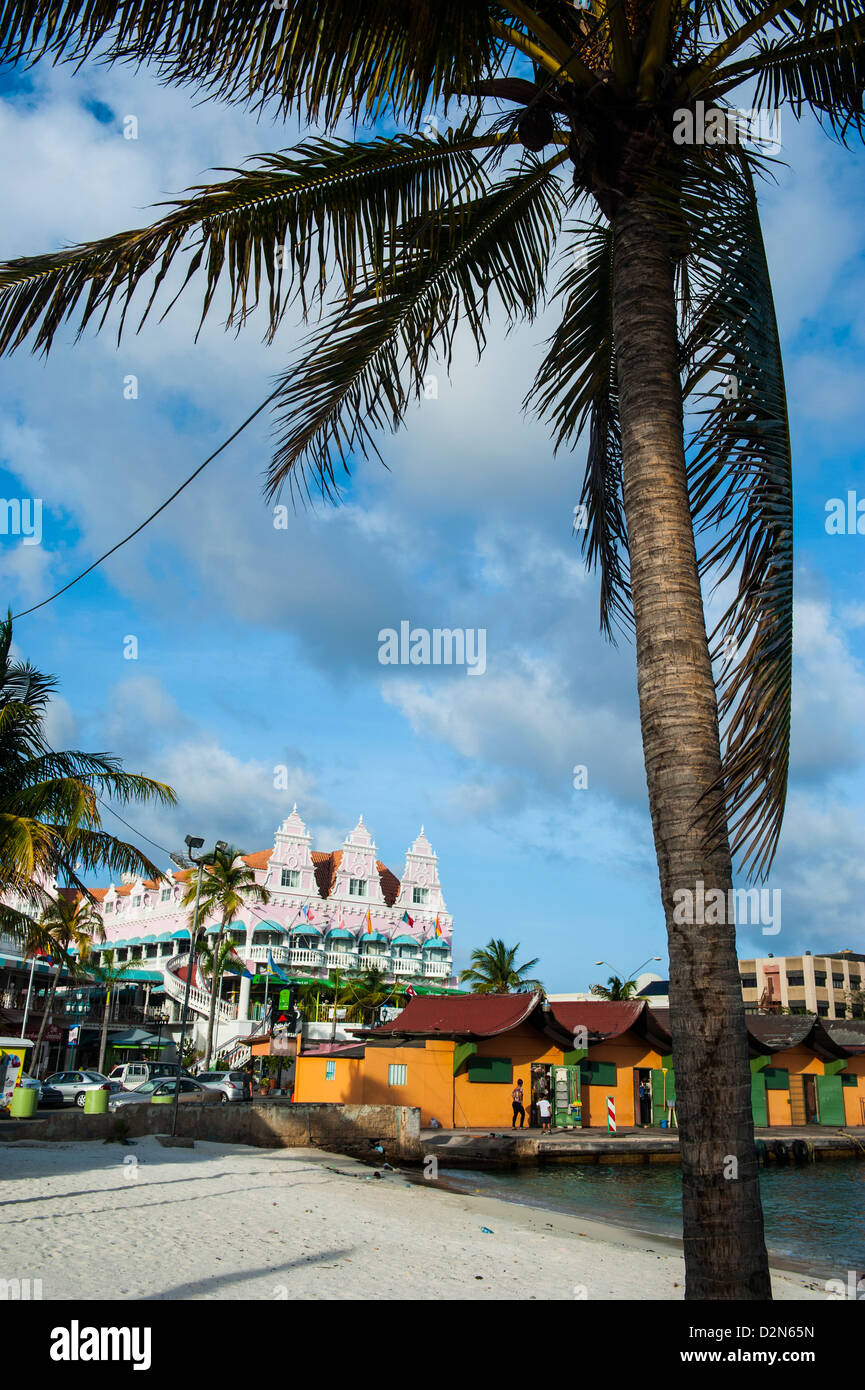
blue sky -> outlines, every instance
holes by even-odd
[[[665,949],[637,720],[633,648],[607,646],[597,632],[597,582],[585,574],[571,529],[584,449],[554,457],[545,430],[519,412],[554,315],[506,335],[496,321],[480,366],[468,341],[459,340],[450,382],[438,371],[438,396],[410,410],[406,429],[379,442],[390,470],[359,460],[344,506],[294,512],[278,531],[260,489],[271,446],[270,420],[263,415],[154,525],[71,593],[16,626],[17,649],[62,680],[50,727],[54,742],[116,752],[129,767],[170,781],[181,798],[176,812],[135,809],[130,818],[158,843],[176,846],[187,832],[263,849],[295,800],[321,849],[339,845],[362,812],[383,858],[397,873],[422,823],[438,855],[459,965],[493,934],[521,944],[550,990],[582,989],[607,973],[592,964],[601,955],[624,973]],[[797,597],[793,777],[782,845],[770,883],[783,891],[783,931],[770,939],[744,929],[739,954],[862,947],[864,810],[862,537],[825,534],[825,501],[853,489],[865,498],[862,291],[865,284],[865,159],[784,113],[778,182],[763,191],[764,226],[784,344],[796,469]],[[239,338],[221,331],[216,313],[194,345],[198,303],[194,288],[161,325],[155,316],[138,336],[59,334],[49,361],[19,353],[4,362],[0,410],[0,495],[43,498],[43,545],[0,537],[3,600],[17,612],[59,587],[151,511],[269,392],[273,375],[295,357],[296,326],[289,322],[269,349],[256,322]],[[24,255],[146,223],[148,206],[258,152],[291,146],[298,132],[157,85],[149,74],[44,68],[0,84],[0,135],[6,155],[2,256]],[[487,629],[487,673],[379,665],[377,633],[407,618],[416,626]],[[589,767],[588,789],[572,788],[573,765]],[[137,115],[139,140],[123,140],[122,120]],[[138,400],[123,399],[123,378],[138,376]],[[138,638],[138,660],[124,660],[124,638]],[[288,768],[288,790],[273,787],[276,766]]]

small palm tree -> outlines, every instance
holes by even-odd
[[[93,942],[104,940],[103,920],[89,898],[78,895],[77,890],[66,889],[59,892],[43,915],[40,924],[51,943],[49,953],[57,960],[34,1048],[34,1056],[38,1058],[41,1045],[51,1011],[61,970],[69,967],[76,973],[88,963]],[[70,953],[73,947],[77,953],[74,960]]]
[[[160,870],[135,847],[102,830],[100,799],[104,794],[124,804],[134,801],[173,805],[177,799],[169,786],[139,775],[122,772],[120,761],[109,754],[54,750],[43,731],[46,711],[58,681],[11,657],[12,618],[0,623],[0,928],[30,950],[49,951],[57,946],[43,922],[57,902],[51,884],[58,879],[90,898],[80,875],[103,868],[161,878]]]
[[[485,948],[479,948],[473,951],[471,957],[471,966],[460,973],[460,983],[470,983],[473,993],[482,994],[541,989],[541,981],[528,977],[528,973],[538,964],[538,957],[518,966],[514,963],[520,947],[518,942],[513,948],[507,948],[502,940],[491,939]]]
[[[97,1070],[102,1072],[104,1067],[112,990],[140,963],[135,960],[120,962],[116,959],[114,948],[101,951],[99,962],[90,964],[87,971],[96,981],[98,986],[105,990],[105,997],[98,1066]]]
[[[221,996],[221,985],[225,974],[242,974],[245,967],[243,962],[237,954],[234,944],[228,940],[223,940],[219,947],[209,945],[205,939],[198,952],[199,963],[203,974],[210,977],[217,992],[217,1001]]]
[[[249,904],[267,904],[270,900],[270,892],[256,882],[255,872],[245,861],[240,851],[233,847],[222,850],[216,849],[205,867],[199,906],[199,933],[208,919],[219,918],[219,927],[210,960],[219,961],[225,928]],[[213,978],[211,984],[207,1034],[204,1057],[204,1070],[209,1068],[212,1056],[218,980]],[[196,898],[196,883],[194,874],[189,876],[183,900],[183,906],[192,906]],[[190,953],[191,970],[197,942],[192,942]]]
[[[636,997],[636,982],[632,980],[623,981],[615,975],[608,978],[607,987],[598,983],[591,986],[591,993],[605,1000],[618,1001],[628,1000]]]

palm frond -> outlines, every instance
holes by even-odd
[[[419,398],[433,351],[449,367],[457,325],[466,324],[480,354],[493,295],[511,320],[535,314],[543,293],[545,273],[561,214],[564,193],[554,172],[567,156],[559,154],[543,164],[533,160],[485,192],[443,205],[428,225],[405,224],[398,237],[397,270],[382,284],[371,285],[348,306],[334,310],[323,331],[304,344],[302,369],[291,369],[281,378],[277,414],[285,423],[267,478],[268,495],[273,498],[298,467],[314,471],[323,494],[334,499],[339,493],[334,468],[339,459],[347,475],[351,453],[378,454],[374,434],[383,427],[398,428],[411,397]],[[417,247],[426,252],[418,265]]]
[[[737,591],[711,635],[718,671],[719,712],[724,738],[723,776],[731,847],[747,871],[763,877],[770,866],[779,838],[786,798],[791,701],[793,606],[793,527],[791,450],[780,343],[753,182],[748,162],[743,161],[738,179],[729,181],[724,199],[691,220],[692,283],[697,286],[693,321],[683,346],[683,356],[690,365],[684,387],[699,415],[688,458],[691,503],[697,531],[710,537],[700,562],[704,573],[711,573],[717,586],[736,576]]]
[[[152,63],[163,81],[195,85],[215,97],[260,108],[271,103],[282,117],[299,111],[310,121],[331,127],[341,115],[376,119],[387,113],[416,125],[428,109],[495,69],[501,47],[491,31],[490,6],[483,0],[365,0],[361,5],[346,5],[343,0],[286,0],[282,7],[259,0],[175,0],[143,5],[104,0],[5,0],[0,7],[0,61],[32,61],[43,56],[77,61],[98,50],[102,62]]]
[[[461,189],[481,190],[476,149],[485,143],[470,121],[446,136],[379,137],[369,142],[308,140],[292,152],[260,155],[226,181],[187,190],[191,196],[171,203],[172,211],[150,226],[44,255],[20,258],[0,265],[0,352],[11,351],[32,338],[32,350],[48,351],[60,326],[75,316],[78,336],[93,319],[101,329],[113,304],[120,306],[119,339],[133,298],[147,276],[153,279],[136,327],[143,325],[172,266],[183,257],[187,262],[182,282],[162,315],[166,313],[200,271],[204,283],[200,328],[224,279],[229,295],[227,326],[242,325],[266,294],[268,315],[267,339],[271,341],[296,291],[307,308],[307,281],[314,265],[317,291],[322,294],[333,273],[349,297],[359,281],[393,271],[399,225],[424,218]]]
[[[600,571],[600,619],[602,630],[612,639],[614,626],[630,627],[633,622],[629,584],[626,531],[621,494],[622,464],[616,362],[612,325],[612,229],[607,223],[580,223],[572,229],[577,252],[556,293],[565,301],[562,316],[524,404],[553,425],[555,450],[564,445],[572,448],[589,422],[587,462],[579,503],[584,522],[582,546],[587,565]]]

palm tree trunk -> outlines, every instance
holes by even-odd
[[[107,1039],[111,993],[111,987],[109,984],[106,988],[106,994],[103,1018],[99,1057],[97,1071],[103,1072],[105,1056],[107,1045]]]
[[[709,791],[721,774],[717,702],[707,638],[686,479],[673,274],[657,215],[636,198],[622,201],[614,219],[614,332],[617,351],[623,457],[623,490],[635,618],[639,706],[652,822],[669,940],[670,1003],[682,1172],[686,1298],[708,1300],[771,1299],[752,1118],[749,1059],[733,924],[675,923],[674,890],[722,889],[726,904],[732,883],[729,842],[710,844],[707,829],[713,802]]]
[[[45,1002],[43,1013],[38,1034],[34,1048],[34,1056],[38,1062],[41,1046],[54,999],[62,963],[58,963],[53,976],[48,996]]]
[[[224,924],[220,924],[219,930],[216,941],[213,947],[213,968],[209,1006],[207,1035],[205,1052],[203,1064],[203,1070],[207,1071],[210,1067],[215,1019],[217,997],[218,971],[219,954],[223,937]]]

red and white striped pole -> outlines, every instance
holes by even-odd
[[[617,1129],[616,1124],[615,1099],[613,1096],[607,1096],[607,1108],[608,1132],[615,1133]]]

